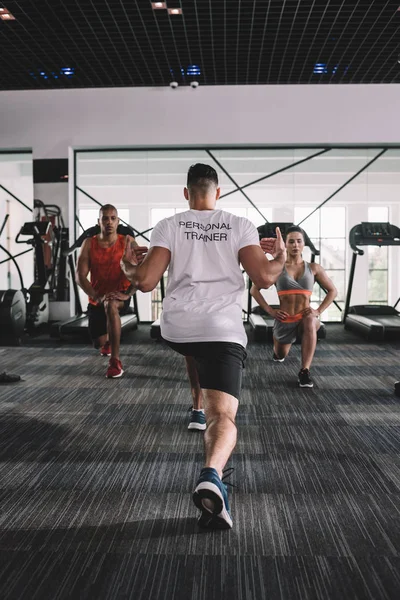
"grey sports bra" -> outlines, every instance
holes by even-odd
[[[296,294],[311,295],[315,280],[315,277],[308,262],[304,261],[304,271],[301,277],[297,281],[290,275],[288,273],[285,266],[275,285],[279,296],[290,294]]]

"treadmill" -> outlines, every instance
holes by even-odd
[[[161,333],[161,327],[160,323],[161,319],[161,312],[159,316],[151,325],[150,330],[150,335],[151,339],[154,339],[159,342],[162,338]],[[165,283],[164,279],[165,275],[164,273],[160,280],[160,284],[161,304],[165,297]]]
[[[52,325],[50,333],[51,337],[55,337],[61,339],[73,335],[82,337],[86,339],[90,339],[88,327],[88,317],[85,311],[83,311],[80,299],[78,286],[75,279],[75,267],[74,254],[77,249],[81,247],[86,238],[91,237],[100,233],[100,227],[97,225],[84,231],[76,241],[65,253],[68,258],[69,267],[72,279],[72,283],[75,295],[75,308],[76,314],[68,320],[56,322]],[[138,308],[136,294],[133,294],[133,307],[130,307],[127,313],[121,316],[121,334],[128,331],[136,329],[140,320],[139,319]],[[135,238],[134,230],[129,226],[119,225],[116,232],[123,235],[130,235]]]
[[[345,329],[354,331],[366,337],[368,341],[382,341],[390,336],[400,336],[400,314],[395,307],[387,305],[360,305],[350,306],[353,283],[357,257],[362,256],[365,252],[358,246],[400,246],[400,229],[388,222],[382,223],[362,222],[351,229],[349,236],[349,241],[353,254],[343,319]]]
[[[252,308],[252,297],[250,293],[252,283],[249,279],[248,296],[248,321],[252,330],[254,341],[259,342],[272,341],[273,335],[273,331],[274,319],[259,306]],[[259,233],[260,240],[266,237],[276,237],[275,228],[279,227],[281,232],[284,237],[289,228],[295,226],[293,223],[281,222],[275,222],[273,223],[267,223],[257,228]],[[311,251],[311,262],[315,262],[315,257],[320,255],[320,251],[316,249],[313,243],[305,231],[303,229],[305,237],[305,246],[309,247]],[[321,321],[321,325],[317,333],[317,340],[326,338],[326,326]],[[271,305],[272,308],[279,308],[279,305]],[[336,306],[341,309],[335,302]],[[325,291],[323,287],[319,286]]]

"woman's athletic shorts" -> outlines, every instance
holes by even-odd
[[[284,344],[290,344],[294,343],[299,335],[299,328],[302,322],[303,318],[302,312],[297,314],[289,317],[288,316],[288,320],[282,321],[275,319],[273,329],[273,336],[279,343]]]
[[[90,335],[92,340],[95,341],[100,337],[107,334],[107,319],[105,311],[104,305],[103,303],[99,305],[88,304],[87,310],[88,320],[88,326]],[[119,311],[119,315],[123,315],[128,313],[131,299],[130,297],[128,300],[124,301],[123,306]]]
[[[286,323],[275,319],[273,329],[273,336],[279,343],[284,344],[291,344],[295,342],[297,338],[298,331],[301,321]]]
[[[241,389],[242,379],[242,374],[247,353],[244,347],[237,343],[227,342],[210,342],[178,343],[167,341],[165,342],[174,350],[182,355],[194,358],[199,377],[199,381],[201,389],[211,389],[224,392],[233,396],[239,398]]]

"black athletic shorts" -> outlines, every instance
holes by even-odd
[[[104,304],[97,305],[89,304],[88,303],[87,312],[89,324],[88,325],[90,335],[92,340],[95,341],[100,337],[107,334],[107,319],[105,311]],[[127,314],[130,304],[131,298],[127,299],[129,300],[124,301],[124,306],[119,310],[120,315]]]
[[[247,354],[244,348],[239,343],[225,342],[207,342],[185,343],[176,343],[165,340],[172,349],[185,356],[190,356],[194,358],[199,377],[200,387],[204,389],[211,389],[218,390],[239,398],[241,389],[242,379],[242,372]]]

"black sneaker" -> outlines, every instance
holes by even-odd
[[[298,380],[299,386],[303,388],[305,387],[312,388],[314,384],[310,376],[310,371],[307,369],[301,369],[298,376]]]
[[[273,354],[272,360],[275,362],[284,362],[285,358],[281,358],[277,356],[275,352]]]
[[[21,381],[21,377],[18,375],[13,374],[9,374],[5,372],[1,372],[3,373],[0,373],[0,383],[12,383],[16,382]]]

